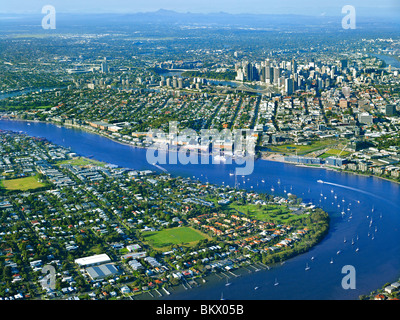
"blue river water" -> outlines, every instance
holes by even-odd
[[[257,299],[299,299],[303,300],[356,299],[361,295],[377,289],[386,283],[396,281],[400,276],[400,185],[382,179],[316,168],[309,168],[263,160],[256,160],[252,175],[236,177],[240,188],[284,196],[289,192],[324,209],[331,217],[331,230],[324,240],[308,252],[288,260],[284,264],[230,279],[231,285],[226,287],[224,281],[211,281],[197,288],[173,292],[167,299],[220,299],[221,295],[228,300]],[[141,170],[146,169],[162,172],[146,160],[146,150],[118,143],[106,138],[80,130],[61,127],[44,123],[0,120],[0,129],[23,132],[31,136],[43,137],[54,143],[68,147],[78,154],[124,167]],[[202,164],[174,165],[161,165],[170,173],[176,176],[189,177],[216,184],[234,186],[234,165],[224,164]],[[356,289],[346,289],[342,288],[342,279],[347,275],[342,272],[342,268],[347,265],[354,266],[356,273]],[[310,270],[305,270],[306,263],[310,266]],[[317,183],[319,179],[326,183]],[[274,285],[276,279],[280,284]]]

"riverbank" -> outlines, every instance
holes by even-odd
[[[246,186],[252,186],[259,191],[268,193],[272,186],[275,188],[274,194],[283,194],[285,188],[298,195],[308,202],[318,204],[332,216],[332,229],[326,238],[308,252],[289,260],[279,268],[274,268],[267,272],[255,272],[247,277],[239,277],[235,279],[234,286],[226,288],[223,282],[219,282],[218,286],[202,286],[195,290],[184,290],[182,294],[175,291],[167,299],[201,299],[206,298],[219,299],[223,289],[225,299],[338,299],[358,299],[359,295],[375,290],[387,282],[398,278],[398,259],[391,253],[400,246],[397,241],[398,233],[393,229],[398,228],[400,221],[398,213],[400,189],[396,185],[353,175],[343,175],[332,171],[327,175],[328,170],[306,170],[295,165],[287,166],[278,162],[256,161],[253,174],[246,179]],[[42,123],[36,125],[27,126],[26,122],[8,121],[1,121],[0,128],[11,131],[24,132],[32,136],[45,138],[54,143],[73,149],[77,154],[92,155],[103,161],[130,168],[149,167],[143,149],[134,149],[96,135],[91,135],[79,130],[69,130]],[[191,177],[195,175],[198,179],[219,185],[232,183],[234,179],[229,176],[230,168],[226,166],[204,165],[201,169],[201,178],[198,166],[178,165],[165,167],[174,175]],[[335,266],[348,264],[350,260],[357,265],[357,290],[345,291],[340,289],[341,274]],[[371,211],[371,207],[375,207],[374,222],[379,228],[373,240],[366,236],[369,229],[369,219],[365,219],[365,214]],[[356,238],[358,233],[361,238],[356,242],[361,251],[355,253],[349,241],[343,244],[343,238],[349,239]],[[342,217],[337,206],[338,203],[352,209]],[[317,184],[318,179],[335,183],[334,187]],[[276,276],[281,284],[276,287],[272,284]],[[303,271],[307,261],[310,265],[311,271]],[[329,263],[332,257],[336,258],[333,264]],[[254,286],[259,286],[259,290],[254,290]],[[353,188],[340,188],[349,185]],[[321,190],[326,198],[320,196]],[[383,212],[383,218],[378,217]],[[335,254],[340,249],[340,255]],[[304,291],[304,287],[310,288]]]
[[[255,158],[255,160],[263,160],[283,163],[293,165],[299,167],[315,168],[319,169],[328,170],[344,173],[353,174],[359,176],[371,177],[375,177],[384,180],[398,184],[400,184],[400,181],[386,177],[379,176],[373,173],[362,173],[323,165],[312,165],[300,164],[289,162],[284,160],[285,154],[266,152],[260,152],[260,156]],[[35,120],[31,120],[15,118],[4,117],[0,117],[0,119],[14,121],[48,123],[58,126],[62,126],[66,128],[71,128],[81,130],[89,133],[96,134],[103,137],[120,144],[135,148],[148,149],[148,147],[144,146],[138,146],[138,145],[122,141],[119,139],[103,133],[99,130],[97,130],[87,125],[68,124],[56,122]],[[202,151],[198,151],[199,155]]]

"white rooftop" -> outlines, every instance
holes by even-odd
[[[100,255],[96,255],[80,258],[75,260],[75,264],[76,263],[81,266],[87,266],[100,263],[108,262],[112,261],[111,260],[107,254],[98,254]]]

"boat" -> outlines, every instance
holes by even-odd
[[[358,252],[359,250],[359,248],[355,248],[357,249],[354,251]]]
[[[214,155],[214,160],[218,162],[225,162],[227,160],[225,156],[217,155],[215,157]]]
[[[310,268],[307,262],[305,269],[306,271],[310,270]]]
[[[231,284],[232,283],[228,282],[228,278],[227,277],[225,286],[230,286]]]
[[[256,290],[258,289],[258,286],[257,286],[253,289]]]
[[[333,258],[331,258],[330,264],[333,264]]]
[[[223,297],[223,293],[221,293],[221,297],[220,300],[225,300]]]
[[[279,281],[278,283],[277,278],[275,278],[274,286],[275,286],[279,285]]]
[[[265,180],[263,179],[260,181],[263,183],[265,183]]]
[[[338,249],[337,254],[340,254],[341,252],[341,250],[339,250]]]
[[[348,242],[347,241],[345,237],[344,239],[344,243]]]
[[[318,183],[323,183],[323,181],[321,180],[317,180]]]

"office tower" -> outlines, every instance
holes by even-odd
[[[396,109],[395,105],[393,105],[389,104],[385,106],[385,115],[390,116],[392,116],[396,114]]]
[[[288,96],[289,95],[293,94],[293,79],[291,78],[286,78],[285,81],[285,92]]]
[[[246,61],[242,64],[244,76],[244,80],[250,80],[251,74],[252,73],[251,68],[251,64],[248,62]]]
[[[322,78],[318,78],[317,81],[317,83],[318,89],[322,89],[324,87],[324,83]]]
[[[292,60],[292,66],[291,64],[292,70],[292,74],[296,74],[297,72],[297,63],[295,59]]]
[[[244,73],[242,69],[238,69],[237,72],[237,74],[235,80],[240,81],[244,81]]]
[[[106,58],[104,58],[104,60],[101,64],[101,73],[107,73],[108,71],[108,66]]]
[[[372,115],[368,114],[370,113],[365,112],[364,113],[360,113],[358,116],[358,121],[362,124],[366,124],[370,125],[373,124],[373,119]]]
[[[274,84],[278,84],[279,79],[281,75],[281,71],[279,67],[274,67],[273,72],[273,82]]]
[[[272,84],[274,79],[273,68],[268,64],[265,68],[265,82],[271,84]]]
[[[342,70],[348,67],[348,61],[344,59],[342,60],[340,60],[340,69]]]
[[[178,88],[181,89],[183,88],[183,79],[182,78],[178,78]]]

